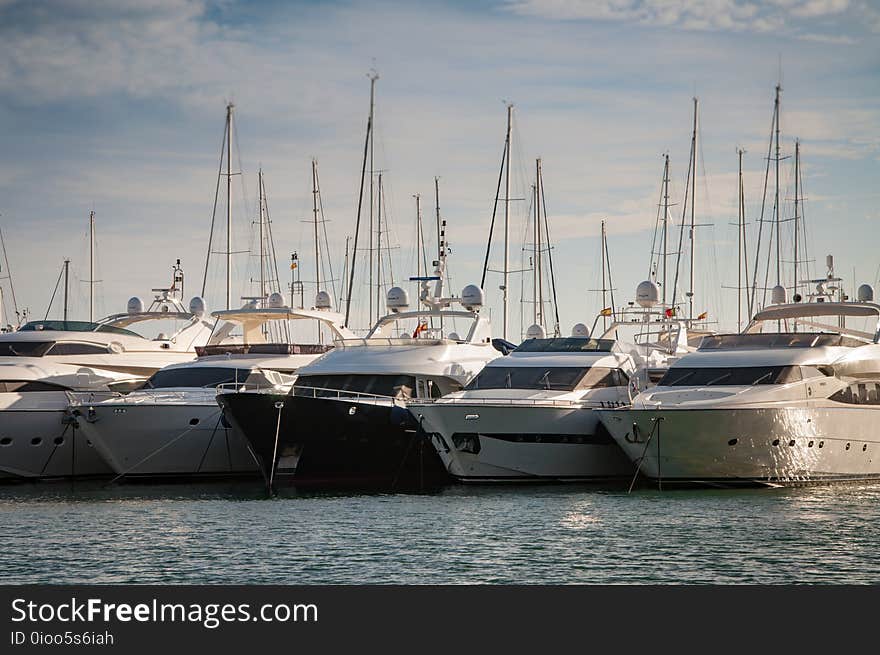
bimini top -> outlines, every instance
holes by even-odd
[[[744,334],[761,332],[764,323],[777,322],[792,322],[826,332],[846,335],[862,341],[877,343],[880,339],[880,305],[872,302],[827,302],[818,301],[807,303],[787,303],[770,306],[758,312],[743,331]],[[840,319],[848,317],[861,318],[877,317],[878,322],[873,332],[866,332],[835,324],[840,322],[825,323],[815,320],[821,317]]]

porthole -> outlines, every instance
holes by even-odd
[[[54,444],[59,446],[64,444],[64,438],[63,436],[59,436],[54,439]]]
[[[775,439],[772,441],[772,445],[774,446],[778,446],[780,442],[779,443],[779,439]]]
[[[867,450],[867,444],[864,444],[863,447],[863,452]]]
[[[823,448],[824,444],[824,441],[820,441],[818,444],[819,449],[820,448]]]
[[[731,446],[733,446],[737,444],[738,440],[737,438],[733,438],[728,441],[728,445]]]
[[[813,447],[814,443],[813,439],[808,442],[808,447]]]
[[[845,450],[850,450],[851,444],[849,443],[847,443],[845,447]]]
[[[0,446],[7,446],[11,445],[13,440],[11,438],[7,437],[2,437],[4,438],[0,438]]]
[[[788,445],[791,447],[793,447],[795,444],[795,439],[794,441],[793,439],[789,441]]]
[[[192,418],[191,420],[190,418],[189,424],[192,426],[198,425],[199,423],[199,418]]]
[[[38,437],[33,437],[30,442],[32,446],[38,446],[42,444],[42,438]]]

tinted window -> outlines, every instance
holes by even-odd
[[[465,388],[469,390],[490,389],[506,389],[555,390],[569,391],[578,388],[586,388],[610,386],[618,386],[619,377],[613,368],[601,367],[556,367],[552,368],[536,367],[485,367]]]
[[[830,396],[831,400],[842,403],[858,405],[876,405],[880,404],[880,385],[874,382],[856,382]]]
[[[782,384],[799,381],[801,377],[799,368],[794,366],[766,366],[762,367],[691,368],[681,367],[671,368],[661,380],[657,386],[689,386]]]
[[[518,352],[610,352],[615,342],[608,339],[595,339],[579,337],[562,337],[560,338],[538,339],[528,339],[522,342],[514,351]]]
[[[298,378],[295,384],[294,391],[298,393],[298,389],[307,388],[327,390],[324,394],[319,391],[303,392],[304,395],[336,395],[332,390],[356,392],[391,397],[412,397],[416,386],[415,376],[405,375],[305,375]]]
[[[86,332],[102,332],[135,336],[140,336],[129,330],[109,325],[103,325],[96,323],[79,321],[45,320],[47,321],[35,321],[29,322],[20,328],[20,331],[63,331]]]
[[[39,357],[44,355],[54,343],[50,341],[44,342],[34,342],[25,341],[21,342],[0,342],[0,357],[16,356]]]
[[[86,343],[56,342],[46,354],[51,355],[72,355],[95,354],[107,354],[109,351],[107,346]]]
[[[251,373],[250,369],[221,368],[213,367],[195,367],[191,368],[185,368],[161,370],[154,374],[144,385],[144,389],[155,389],[177,387],[204,388],[210,388],[229,383],[244,383]]]
[[[699,350],[720,350],[750,348],[803,348],[825,346],[842,346],[857,347],[865,343],[844,335],[802,332],[804,333],[768,333],[713,335],[703,337],[699,345]]]
[[[39,381],[5,381],[0,383],[0,392],[13,392],[20,393],[33,392],[64,391],[69,390],[68,387],[60,385]]]

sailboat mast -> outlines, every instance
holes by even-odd
[[[536,161],[536,230],[537,240],[536,250],[537,258],[536,262],[537,268],[538,288],[537,301],[538,313],[537,311],[538,324],[544,327],[543,287],[542,244],[541,215],[541,195],[540,191],[542,187],[542,163],[540,157]]]
[[[421,277],[421,263],[423,248],[422,225],[421,217],[420,194],[415,194],[414,196],[416,203],[416,264],[417,268],[416,277]]]
[[[664,165],[663,184],[664,188],[663,197],[663,243],[662,284],[662,303],[665,311],[667,303],[667,271],[668,249],[669,198],[669,156],[668,153],[664,155]]]
[[[606,272],[606,222],[603,218],[601,222],[601,247],[600,256],[601,260],[602,288],[603,329],[607,329],[607,318],[603,309],[607,308],[607,295]]]
[[[69,300],[69,268],[70,260],[66,258],[63,263],[64,269],[64,293],[63,316],[63,320],[66,324],[68,320]]]
[[[440,214],[439,191],[439,177],[435,176],[434,180],[435,190],[435,218],[437,235],[438,255],[438,259],[443,256],[443,246],[441,236],[441,221]]]
[[[232,136],[231,132],[233,104],[229,103],[227,106],[226,127],[227,141],[226,145],[227,169],[226,175],[227,181],[227,204],[226,247],[226,310],[231,309],[231,265],[232,251],[231,234],[232,222],[231,199],[231,144]]]
[[[94,254],[95,236],[95,228],[94,211],[91,210],[89,220],[89,267],[89,322],[94,322],[94,307],[95,309],[94,293],[95,277],[94,279],[95,258]]]
[[[776,262],[776,284],[781,285],[781,249],[780,230],[781,226],[780,217],[779,192],[780,174],[779,168],[780,160],[780,99],[781,85],[777,83],[775,91],[774,115],[775,119],[775,204],[774,208],[775,216]]]
[[[533,308],[533,324],[538,324],[538,286],[539,282],[538,259],[538,233],[539,229],[538,206],[538,188],[536,179],[536,183],[532,185],[532,192],[534,207],[534,221],[535,221],[532,238],[533,239],[532,248],[533,288],[532,298]]]
[[[800,173],[800,148],[799,140],[796,140],[795,147],[795,158],[794,187],[795,191],[794,196],[794,235],[793,244],[794,248],[793,269],[793,285],[792,298],[798,291],[798,286],[799,228],[799,207],[800,209],[799,199],[800,187],[799,189]]]
[[[507,110],[507,146],[505,154],[505,192],[504,215],[504,257],[503,280],[503,322],[502,337],[507,340],[509,315],[508,300],[508,295],[510,260],[509,245],[510,215],[510,170],[511,136],[512,117],[513,105],[508,103]]]
[[[16,299],[11,271],[5,245],[5,241],[2,233],[2,229],[0,229],[0,246],[2,246],[2,252],[5,266],[6,276],[8,278],[9,282],[10,291],[13,303],[13,310],[16,315],[17,320],[19,320],[19,312]]]
[[[738,159],[738,221],[737,225],[738,231],[738,271],[737,294],[737,326],[738,332],[742,327],[742,281],[744,233],[743,198],[743,184],[742,163],[743,149],[737,149]]]
[[[374,284],[373,267],[373,258],[376,257],[376,284],[378,284],[378,277],[379,261],[382,253],[374,251],[373,233],[374,225],[374,145],[371,131],[369,143],[369,188],[370,192],[369,225],[369,250],[370,254],[369,287],[371,292]],[[373,126],[374,116],[375,94],[374,95],[375,80],[378,76],[376,75],[371,77],[370,110],[370,125]],[[373,306],[372,293],[367,293],[370,298],[369,302],[370,322],[373,322]],[[378,321],[379,308],[378,289],[377,286],[376,317]]]
[[[381,268],[382,256],[382,198],[383,194],[382,177],[381,170],[378,174],[377,191],[378,189],[377,200],[377,227],[376,256],[377,260],[376,279],[376,299],[377,321],[381,302],[382,270]]]
[[[316,293],[321,290],[320,281],[320,261],[319,238],[318,201],[318,187],[317,160],[312,158],[312,181],[314,236],[314,244],[315,248],[314,252],[315,260],[315,273]]]
[[[693,98],[694,106],[692,145],[691,177],[690,192],[691,190],[690,206],[690,226],[689,230],[690,238],[690,250],[689,283],[688,300],[689,305],[688,318],[693,321],[694,313],[695,260],[695,193],[696,181],[697,143],[698,98]]]
[[[371,82],[370,99],[370,108],[365,139],[363,163],[359,190],[357,215],[353,247],[351,253],[351,264],[348,270],[349,277],[346,299],[345,326],[349,326],[351,302],[351,296],[354,282],[355,266],[363,199],[364,181],[366,171],[367,159],[372,138],[374,95],[375,82],[378,78],[378,74],[372,73],[369,77]],[[371,289],[368,288],[368,296],[371,306],[372,300]],[[348,244],[346,250],[346,262],[348,262]],[[372,272],[372,264],[368,261],[370,272]],[[368,319],[372,314],[372,309],[370,305],[370,312]]]
[[[266,295],[264,254],[265,250],[264,245],[264,195],[262,170],[261,167],[258,171],[259,203],[259,250],[260,272],[260,305],[265,306]]]

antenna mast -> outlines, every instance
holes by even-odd
[[[662,303],[665,311],[667,304],[667,271],[668,249],[669,198],[669,156],[667,152],[664,156],[663,190],[663,247],[662,254],[663,258],[662,271]]]
[[[795,178],[794,183],[795,187],[794,202],[794,238],[793,242],[794,248],[793,275],[793,293],[792,300],[798,291],[798,275],[799,223],[800,219],[799,212],[800,207],[799,200],[799,196],[800,190],[799,186],[800,170],[800,144],[798,139],[795,143]]]
[[[68,320],[68,312],[69,304],[68,300],[69,296],[69,268],[70,260],[66,258],[63,263],[64,269],[64,293],[63,316],[63,320],[66,324]]]

